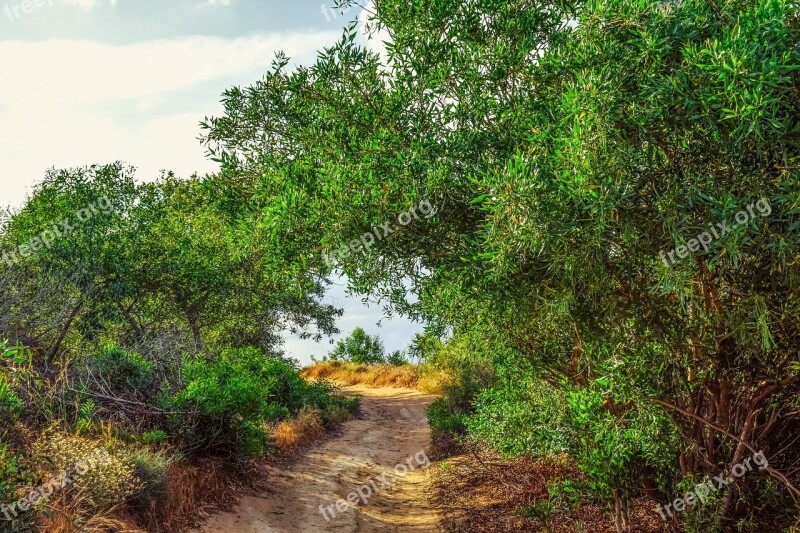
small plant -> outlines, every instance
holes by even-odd
[[[19,372],[22,366],[30,365],[31,352],[22,346],[9,346],[7,340],[1,340],[0,345],[0,430],[9,430],[23,413],[25,407],[15,388],[17,373],[11,370]]]
[[[154,430],[145,432],[140,435],[138,440],[142,443],[146,445],[155,445],[160,444],[167,440],[168,435],[165,431],[161,430]]]
[[[153,452],[145,448],[138,448],[124,453],[123,458],[132,468],[134,474],[141,484],[141,489],[131,498],[131,504],[135,507],[148,509],[154,504],[164,500],[169,496],[168,471],[172,461],[162,452]]]
[[[0,501],[8,501],[12,499],[15,489],[20,485],[25,484],[21,481],[22,469],[20,465],[20,456],[12,452],[6,444],[0,444]]]
[[[80,405],[77,415],[76,428],[76,433],[81,434],[89,431],[92,427],[94,416],[96,411],[96,407],[94,402],[90,397]]]
[[[552,507],[552,503],[548,500],[540,500],[531,505],[525,505],[520,508],[519,513],[522,517],[539,521],[545,531],[552,531],[553,525],[553,517],[558,511]]]
[[[20,398],[4,378],[0,375],[0,427],[9,427],[17,420],[23,412],[24,406]]]
[[[430,405],[427,410],[427,415],[431,429],[435,437],[439,435],[447,434],[456,435],[463,435],[466,430],[463,415],[452,410],[447,399],[443,398],[439,398]]]
[[[572,510],[576,509],[580,506],[584,496],[589,493],[589,488],[583,481],[571,479],[563,479],[565,480],[556,481],[548,485],[551,499],[564,503],[565,506]]]

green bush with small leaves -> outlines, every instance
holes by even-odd
[[[154,365],[139,354],[126,351],[115,346],[106,346],[91,358],[90,366],[93,371],[115,391],[119,392],[128,391],[135,391],[145,387],[153,381],[155,369]]]
[[[185,386],[169,400],[169,406],[189,414],[172,416],[174,431],[182,440],[187,449],[242,458],[262,456],[268,449],[268,425],[295,415],[305,408],[319,409],[328,425],[341,419],[341,412],[354,410],[353,401],[338,397],[334,386],[326,382],[308,383],[301,378],[295,365],[282,359],[269,356],[257,348],[227,349],[211,361],[200,359],[186,362],[183,370]]]
[[[511,456],[526,454],[535,455],[559,454],[568,450],[570,446],[570,432],[567,417],[567,406],[564,394],[542,380],[519,373],[516,377],[509,377],[480,393],[474,403],[475,413],[465,418],[466,429],[472,438],[489,443],[505,454]]]

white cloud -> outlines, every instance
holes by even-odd
[[[60,2],[68,5],[72,5],[78,7],[88,11],[98,6],[106,4],[115,7],[117,3],[117,0],[60,0]]]
[[[281,49],[301,62],[312,61],[315,51],[337,39],[339,31],[274,34],[235,39],[194,37],[117,46],[87,41],[0,42],[4,74],[0,81],[0,144],[4,147],[3,160],[0,166],[0,205],[20,205],[30,185],[40,180],[48,167],[67,167],[121,160],[140,168],[138,177],[153,180],[161,169],[171,169],[182,175],[213,170],[215,165],[206,160],[197,139],[200,133],[198,124],[204,116],[220,113],[219,94],[233,83],[251,84],[269,69],[275,51]],[[180,104],[180,112],[171,111],[175,103]],[[139,119],[140,113],[147,113],[148,120]]]
[[[0,43],[0,55],[6,75],[0,81],[0,94],[4,95],[6,106],[13,107],[15,103],[36,108],[44,103],[62,103],[75,105],[132,99],[145,99],[258,67],[267,70],[276,50],[282,49],[291,55],[299,53],[308,47],[330,42],[338,36],[337,31],[317,34],[293,34],[249,37],[231,40],[213,37],[193,37],[117,46],[88,41],[46,41],[33,43],[18,41]],[[217,95],[208,95],[208,101],[217,100]]]

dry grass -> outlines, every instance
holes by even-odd
[[[271,434],[272,439],[277,448],[281,451],[287,451],[292,450],[304,444],[320,438],[325,434],[325,430],[320,413],[315,410],[305,410],[300,412],[296,418],[280,422],[272,429]]]
[[[214,513],[232,508],[242,495],[252,490],[265,490],[264,462],[258,461],[234,465],[229,460],[205,458],[191,465],[175,462],[168,467],[166,497],[150,503],[148,507],[138,506],[130,502],[96,508],[93,493],[98,487],[81,487],[78,483],[54,496],[43,512],[30,511],[28,518],[37,531],[60,533],[73,533],[77,531],[93,533],[179,533],[194,527]],[[270,432],[279,454],[268,461],[279,460],[304,445],[323,437],[326,432],[320,411],[307,410],[299,413],[296,418],[278,423]],[[342,407],[340,412],[327,413],[328,419],[335,423],[349,418],[351,413]],[[34,432],[25,430],[25,446],[33,448],[42,439]],[[39,475],[43,479],[53,474],[48,464],[42,466]],[[64,438],[76,440],[80,437],[65,434]],[[59,453],[67,453],[63,446]]]
[[[70,497],[63,495],[51,502],[45,513],[39,513],[36,519],[35,526],[38,531],[45,531],[55,533],[73,533],[77,531],[88,533],[147,533],[143,530],[131,525],[131,521],[121,519],[117,517],[117,509],[106,510],[90,514],[85,513],[85,506],[81,500],[81,494]]]
[[[594,502],[583,502],[572,508],[567,503],[555,504],[551,501],[548,482],[583,479],[582,474],[565,459],[535,460],[531,458],[503,459],[492,452],[473,448],[463,455],[444,461],[435,474],[433,503],[441,512],[448,531],[468,531],[472,533],[489,533],[513,531],[533,533],[573,533],[577,531],[596,533],[615,533],[613,519],[605,505]],[[633,501],[632,524],[634,533],[664,533],[671,531],[656,513],[653,501],[642,498]]]
[[[446,379],[446,374],[441,371],[432,370],[409,364],[401,366],[385,365],[371,365],[334,361],[319,362],[311,367],[304,369],[302,373],[303,377],[310,380],[325,379],[346,385],[365,385],[371,387],[391,387],[416,389],[429,394],[441,394],[442,386]]]
[[[185,531],[213,513],[233,506],[244,489],[253,487],[241,481],[256,478],[255,473],[243,473],[241,469],[232,469],[230,463],[218,460],[205,460],[195,466],[172,465],[168,472],[169,491],[166,500],[151,503],[151,507],[146,509],[135,509],[123,504],[93,513],[87,513],[83,497],[88,497],[88,493],[64,494],[51,502],[46,513],[39,513],[36,518],[35,526],[37,530],[58,533],[73,533],[77,531],[91,533],[176,533]]]
[[[172,465],[167,473],[169,490],[166,501],[153,502],[152,508],[140,510],[139,519],[146,531],[154,533],[175,533],[185,530],[217,511],[229,508],[236,504],[243,489],[252,487],[246,480],[255,479],[255,465],[244,467],[252,472],[244,472],[240,469],[234,468],[228,462],[207,459],[194,466]]]

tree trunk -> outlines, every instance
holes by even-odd
[[[85,302],[85,299],[81,299],[68,318],[65,324],[62,328],[56,341],[46,358],[46,365],[48,370],[60,349],[64,339],[72,323],[79,313]]]

